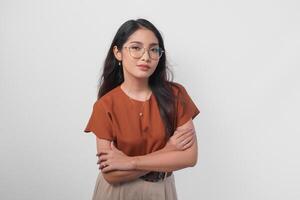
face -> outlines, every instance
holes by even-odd
[[[128,39],[123,46],[123,48],[118,50],[117,47],[114,47],[114,53],[117,60],[121,62],[123,67],[124,77],[126,80],[126,77],[131,76],[141,79],[147,79],[152,75],[156,68],[160,58],[156,58],[158,47],[159,47],[158,40],[152,31],[145,29],[139,29],[133,33]]]

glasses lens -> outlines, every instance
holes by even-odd
[[[129,51],[131,56],[135,58],[140,58],[144,55],[145,51],[145,49],[141,47],[137,46],[131,46],[130,48],[129,46]],[[148,50],[150,58],[153,59],[157,60],[158,59],[162,56],[163,51],[162,48],[158,47],[153,47]]]
[[[139,58],[143,56],[144,50],[144,49],[138,46],[131,46],[130,48],[129,46],[129,51],[131,56],[135,58]]]
[[[161,57],[162,53],[162,49],[159,47],[155,47],[150,49],[149,50],[149,54],[152,59],[159,59]]]

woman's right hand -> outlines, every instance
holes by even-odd
[[[192,145],[195,141],[195,129],[193,128],[184,129],[182,128],[177,128],[174,133],[173,136],[170,137],[166,145],[166,147],[170,148],[174,150],[178,150],[182,151],[187,149],[192,146]]]

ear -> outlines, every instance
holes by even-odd
[[[118,61],[122,61],[122,52],[117,48],[119,47],[115,46],[113,48],[113,52],[115,57]]]

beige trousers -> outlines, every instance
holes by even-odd
[[[168,177],[164,180],[157,182],[150,182],[139,179],[133,181],[121,183],[113,185],[109,184],[103,177],[100,171],[96,181],[92,200],[177,200],[177,195],[175,185],[174,174]]]

